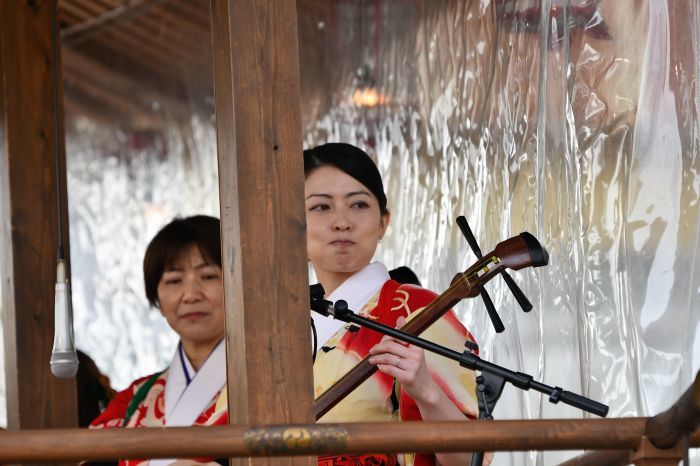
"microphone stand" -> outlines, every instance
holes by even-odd
[[[325,316],[331,316],[336,319],[371,329],[456,361],[463,367],[473,370],[478,370],[482,373],[477,379],[477,399],[479,406],[479,419],[493,419],[491,414],[506,382],[510,383],[516,387],[526,391],[531,388],[549,396],[549,401],[555,404],[561,402],[605,418],[609,410],[608,406],[574,393],[566,391],[559,387],[552,387],[540,382],[534,381],[532,376],[521,372],[516,372],[482,359],[473,352],[477,349],[476,343],[466,342],[467,349],[461,354],[448,348],[358,315],[348,308],[347,301],[339,300],[333,303],[311,293],[311,309]],[[481,464],[483,459],[483,452],[474,452],[472,456],[472,466],[477,466]]]
[[[490,420],[494,420],[492,413],[505,385],[505,379],[498,375],[488,372],[484,372],[476,377],[476,392],[479,411],[479,419]],[[476,451],[472,453],[470,466],[479,466],[483,465],[484,451]],[[467,351],[472,352],[479,348],[475,342],[468,341],[466,345],[468,349]]]

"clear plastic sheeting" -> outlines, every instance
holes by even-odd
[[[391,226],[377,256],[391,267],[409,265],[427,287],[439,292],[447,288],[453,276],[477,260],[454,223],[457,216],[465,214],[484,254],[504,239],[528,230],[550,251],[549,266],[510,273],[535,306],[530,313],[522,312],[500,277],[486,285],[507,329],[496,335],[479,297],[461,302],[456,310],[478,340],[482,358],[609,405],[611,417],[654,415],[664,410],[689,386],[700,366],[700,211],[700,97],[697,83],[700,67],[700,5],[692,0],[482,0],[478,1],[382,0],[298,0],[304,146],[330,141],[354,142],[375,155],[388,192]],[[101,77],[105,63],[80,74],[102,28],[86,34],[79,28],[64,36],[67,159],[75,335],[78,346],[92,356],[117,388],[166,365],[176,338],[156,311],[147,309],[140,265],[148,239],[175,215],[218,212],[215,135],[210,67],[188,65],[190,58],[206,63],[211,54],[206,34],[188,36],[187,45],[198,43],[202,53],[187,52],[173,87],[147,73],[135,80],[129,60],[108,64],[123,78],[114,82],[109,112],[89,104],[97,92],[88,77]],[[496,419],[579,418],[589,415],[538,393],[507,386],[494,414]],[[554,465],[580,452],[499,452],[493,465]],[[190,7],[185,2],[153,2],[165,14]],[[136,12],[122,21],[142,21]]]
[[[68,181],[74,320],[76,346],[92,357],[100,369],[109,375],[114,388],[122,389],[136,378],[164,369],[171,360],[178,336],[171,330],[158,310],[150,308],[145,296],[142,263],[146,247],[158,230],[175,217],[197,214],[219,215],[215,138],[212,124],[193,119],[186,128],[181,127],[155,134],[96,125],[93,121],[80,117],[71,121],[67,129]]]
[[[698,99],[699,8],[696,1],[635,2],[626,0],[417,2],[393,1],[336,1],[324,23],[326,46],[325,83],[331,105],[307,126],[306,145],[335,140],[354,142],[375,154],[387,185],[392,224],[378,255],[391,266],[410,265],[427,286],[439,292],[447,288],[453,276],[477,260],[454,223],[458,214],[466,216],[485,253],[502,240],[526,230],[534,234],[551,253],[548,267],[511,273],[535,307],[524,314],[500,278],[487,285],[507,330],[496,335],[479,297],[459,304],[458,311],[481,345],[483,358],[609,405],[611,418],[661,413],[688,387],[700,365],[700,280],[698,239],[700,187]],[[575,418],[589,415],[533,391],[526,392],[507,386],[494,414],[497,419]],[[494,464],[557,464],[575,452],[497,453]]]

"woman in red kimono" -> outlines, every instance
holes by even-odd
[[[330,143],[304,151],[308,257],[329,301],[344,299],[352,310],[391,327],[400,326],[413,313],[428,305],[437,295],[416,285],[401,285],[390,278],[386,267],[381,262],[372,262],[373,255],[389,224],[390,216],[380,174],[371,158],[363,151],[349,144]],[[420,349],[364,328],[351,332],[345,323],[314,315],[320,347],[314,363],[314,383],[317,397],[367,355],[379,371],[321,418],[319,422],[355,422],[403,420],[463,420],[476,417],[475,374],[460,367],[456,362],[425,353]],[[423,333],[422,337],[460,351],[471,336],[451,311]],[[356,456],[319,457],[319,465],[329,466],[350,465],[395,465],[399,459],[397,455],[369,454]],[[406,465],[466,465],[471,455],[458,453],[438,453],[434,455],[415,454],[398,455]]]
[[[151,305],[158,309],[171,327],[179,336],[180,340],[170,365],[166,370],[137,380],[113,399],[102,414],[92,422],[91,428],[188,426],[195,425],[228,425],[224,333],[223,289],[220,246],[220,221],[204,215],[174,220],[157,233],[148,246],[143,263],[146,295]],[[149,464],[154,465],[172,464],[176,459],[157,460],[124,460],[119,463],[125,465]]]

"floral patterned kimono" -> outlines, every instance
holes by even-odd
[[[394,328],[397,320],[401,315],[410,319],[410,315],[426,306],[437,296],[433,293],[415,285],[402,285],[390,279],[387,270],[383,264],[375,262],[351,277],[326,298],[333,302],[339,299],[347,300],[350,310]],[[383,422],[395,420],[405,421],[422,420],[415,401],[394,385],[394,378],[376,371],[371,377],[321,418],[319,422]],[[319,396],[366,356],[371,348],[380,341],[383,335],[370,329],[349,329],[350,325],[338,321],[328,324],[328,318],[314,316],[319,335],[319,341],[326,341],[318,351],[314,365],[315,396]],[[475,373],[463,368],[456,362],[426,351],[426,361],[433,376],[455,405],[469,418],[476,418],[478,410],[475,394]],[[450,310],[420,336],[459,352],[463,351],[465,341],[473,338]],[[373,465],[398,465],[396,455],[378,454],[368,454],[356,456],[319,457],[319,465],[328,466]],[[400,463],[409,466],[435,465],[434,456],[422,454],[404,454]]]
[[[163,372],[136,380],[126,389],[118,393],[102,414],[91,423],[91,428],[106,428],[121,427],[134,428],[147,427],[228,425],[225,352],[223,340],[211,354],[199,371],[195,372],[180,345],[168,369]],[[162,466],[172,463],[175,459],[137,460],[120,460],[120,466],[132,466],[139,465]],[[206,462],[211,459],[200,458],[195,460]]]

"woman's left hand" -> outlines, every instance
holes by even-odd
[[[370,355],[369,362],[376,365],[378,370],[397,379],[401,384],[402,390],[419,403],[431,404],[436,402],[440,396],[440,389],[429,372],[424,353],[422,349],[385,335],[382,340],[369,351]],[[405,319],[401,316],[397,322],[397,329],[404,325]]]

